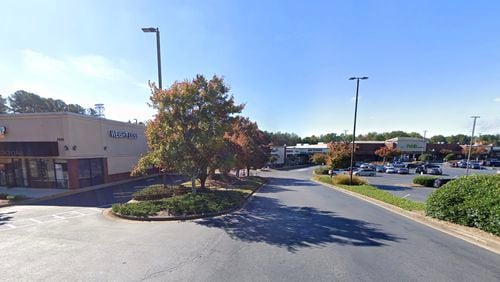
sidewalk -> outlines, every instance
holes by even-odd
[[[30,188],[16,187],[12,188],[0,187],[0,194],[17,195],[23,195],[27,197],[28,198],[39,198],[43,197],[50,196],[66,192],[69,190],[65,189],[61,189],[41,188]]]

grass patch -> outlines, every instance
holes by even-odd
[[[343,185],[334,184],[329,176],[313,176],[314,179],[324,183],[335,185],[340,188],[373,198],[384,202],[390,204],[394,205],[409,211],[424,211],[426,206],[424,203],[415,202],[407,199],[404,199],[370,185],[359,185],[355,186]]]
[[[112,206],[113,212],[125,215],[145,218],[157,215],[161,212],[176,216],[181,215],[192,215],[219,212],[229,209],[238,205],[253,191],[265,183],[265,179],[258,177],[248,177],[244,179],[236,181],[231,184],[227,184],[232,188],[225,188],[219,187],[220,182],[216,185],[212,184],[207,186],[208,189],[198,192],[195,194],[189,193],[181,195],[171,196],[163,199],[147,200],[139,202],[120,204],[116,204]],[[163,192],[160,188],[149,189],[155,191],[158,189],[159,193]]]

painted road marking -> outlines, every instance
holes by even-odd
[[[17,220],[13,220],[12,222],[6,223],[0,225],[0,231],[10,230],[18,228],[34,226],[39,225],[46,223],[62,221],[66,221],[69,219],[77,218],[91,215],[96,214],[102,212],[102,209],[94,208],[83,208],[75,210],[61,213],[60,213],[30,218],[21,219]]]
[[[405,198],[411,195],[412,194],[408,194],[404,196],[401,198]]]

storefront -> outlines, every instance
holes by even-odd
[[[138,158],[148,150],[144,134],[145,126],[97,118],[70,113],[40,113],[38,114],[18,114],[0,115],[0,186],[9,187],[52,188],[73,189],[91,186],[123,179],[130,177],[130,171],[137,162]]]

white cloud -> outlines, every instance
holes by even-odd
[[[495,102],[499,102],[500,104],[500,97],[497,97],[496,99],[495,97],[493,101]]]
[[[22,58],[24,66],[30,71],[41,74],[47,74],[64,72],[68,70],[66,63],[62,60],[56,59],[35,51],[28,49],[24,49],[26,50],[22,50]]]
[[[84,74],[92,77],[110,80],[133,80],[127,73],[120,69],[114,66],[112,62],[108,59],[104,57],[96,55],[84,55],[86,56],[70,57],[69,61],[76,71],[80,72]]]

